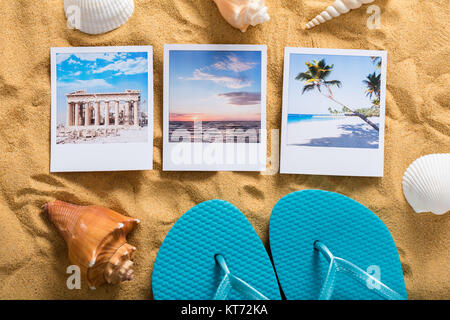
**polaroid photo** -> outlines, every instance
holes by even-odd
[[[280,172],[285,173],[323,175],[360,176],[383,177],[384,160],[385,97],[386,93],[386,75],[387,55],[385,51],[297,48],[285,48],[282,130]]]
[[[52,105],[51,118],[51,155],[50,172],[111,171],[138,170],[151,170],[153,162],[153,53],[151,45],[137,47],[94,47],[72,48],[51,48]]]
[[[163,170],[170,171],[264,171],[266,167],[266,99],[267,47],[262,45],[164,45],[164,135]]]

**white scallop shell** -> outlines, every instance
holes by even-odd
[[[214,1],[218,7],[220,12],[226,21],[235,28],[239,29],[244,33],[250,25],[255,26],[270,20],[270,17],[268,13],[268,9],[265,5],[265,0],[214,0]]]
[[[372,3],[375,0],[336,0],[331,6],[327,7],[327,9],[318,15],[316,17],[306,24],[306,28],[309,29],[320,24],[346,13],[353,9],[356,9],[360,7],[364,4]]]
[[[409,166],[404,175],[402,184],[405,197],[416,213],[427,212],[431,212],[438,215],[444,214],[450,210],[450,153],[448,154],[432,154],[424,156],[416,160]]]
[[[101,34],[115,29],[126,23],[132,15],[134,11],[134,0],[64,0],[64,6],[69,28],[74,28],[89,34]]]

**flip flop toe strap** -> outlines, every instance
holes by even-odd
[[[214,300],[226,300],[228,297],[232,289],[240,293],[240,294],[253,300],[269,300],[268,298],[247,283],[243,280],[233,275],[229,270],[224,257],[221,255],[216,255],[216,261],[219,265],[221,269],[224,273],[224,276],[219,285],[214,296]]]
[[[326,245],[319,241],[314,242],[314,248],[317,250],[326,258],[330,265],[329,266],[327,275],[319,295],[319,300],[329,300],[334,292],[336,277],[340,271],[350,276],[359,283],[384,298],[390,300],[405,300],[402,296],[381,282],[377,279],[354,264],[342,258],[334,256],[326,246]]]

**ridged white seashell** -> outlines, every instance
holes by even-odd
[[[346,13],[353,9],[356,9],[360,7],[364,4],[372,3],[375,0],[336,0],[331,6],[327,7],[327,9],[318,15],[316,17],[306,24],[306,28],[309,29],[320,24]]]
[[[134,11],[134,0],[64,0],[64,7],[69,27],[77,29],[85,33],[92,34],[101,34],[115,29],[126,23],[132,15]]]
[[[268,13],[268,9],[265,5],[265,0],[214,0],[218,7],[222,15],[229,24],[245,33],[249,25],[255,26],[270,20],[270,17]]]
[[[432,154],[424,156],[416,160],[409,166],[404,175],[402,184],[405,197],[415,212],[419,213],[424,212],[431,212],[438,215],[444,214],[450,210],[450,153],[448,154]]]

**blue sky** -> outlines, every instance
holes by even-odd
[[[147,112],[148,94],[148,52],[112,52],[104,53],[100,52],[98,53],[88,53],[72,54],[56,53],[57,69],[57,123],[65,123],[67,110],[66,94],[78,90],[84,90],[88,93],[122,92],[128,89],[141,90],[141,101],[145,100],[145,104],[141,103],[141,108]]]
[[[334,64],[334,67],[327,80],[339,80],[343,83],[341,88],[331,87],[336,100],[356,109],[361,108],[367,108],[372,106],[371,99],[365,95],[366,87],[362,82],[367,76],[375,71],[380,72],[372,62],[371,57],[363,56],[346,56],[313,54],[291,54],[290,59],[289,90],[289,102],[288,113],[293,114],[329,114],[328,110],[329,106],[333,109],[341,110],[343,108],[322,95],[317,90],[301,93],[305,82],[294,79],[299,73],[308,71],[305,62],[325,58],[326,64],[330,65]]]
[[[195,51],[173,50],[170,53],[170,117],[172,121],[213,120],[260,120],[261,104],[261,51]]]

